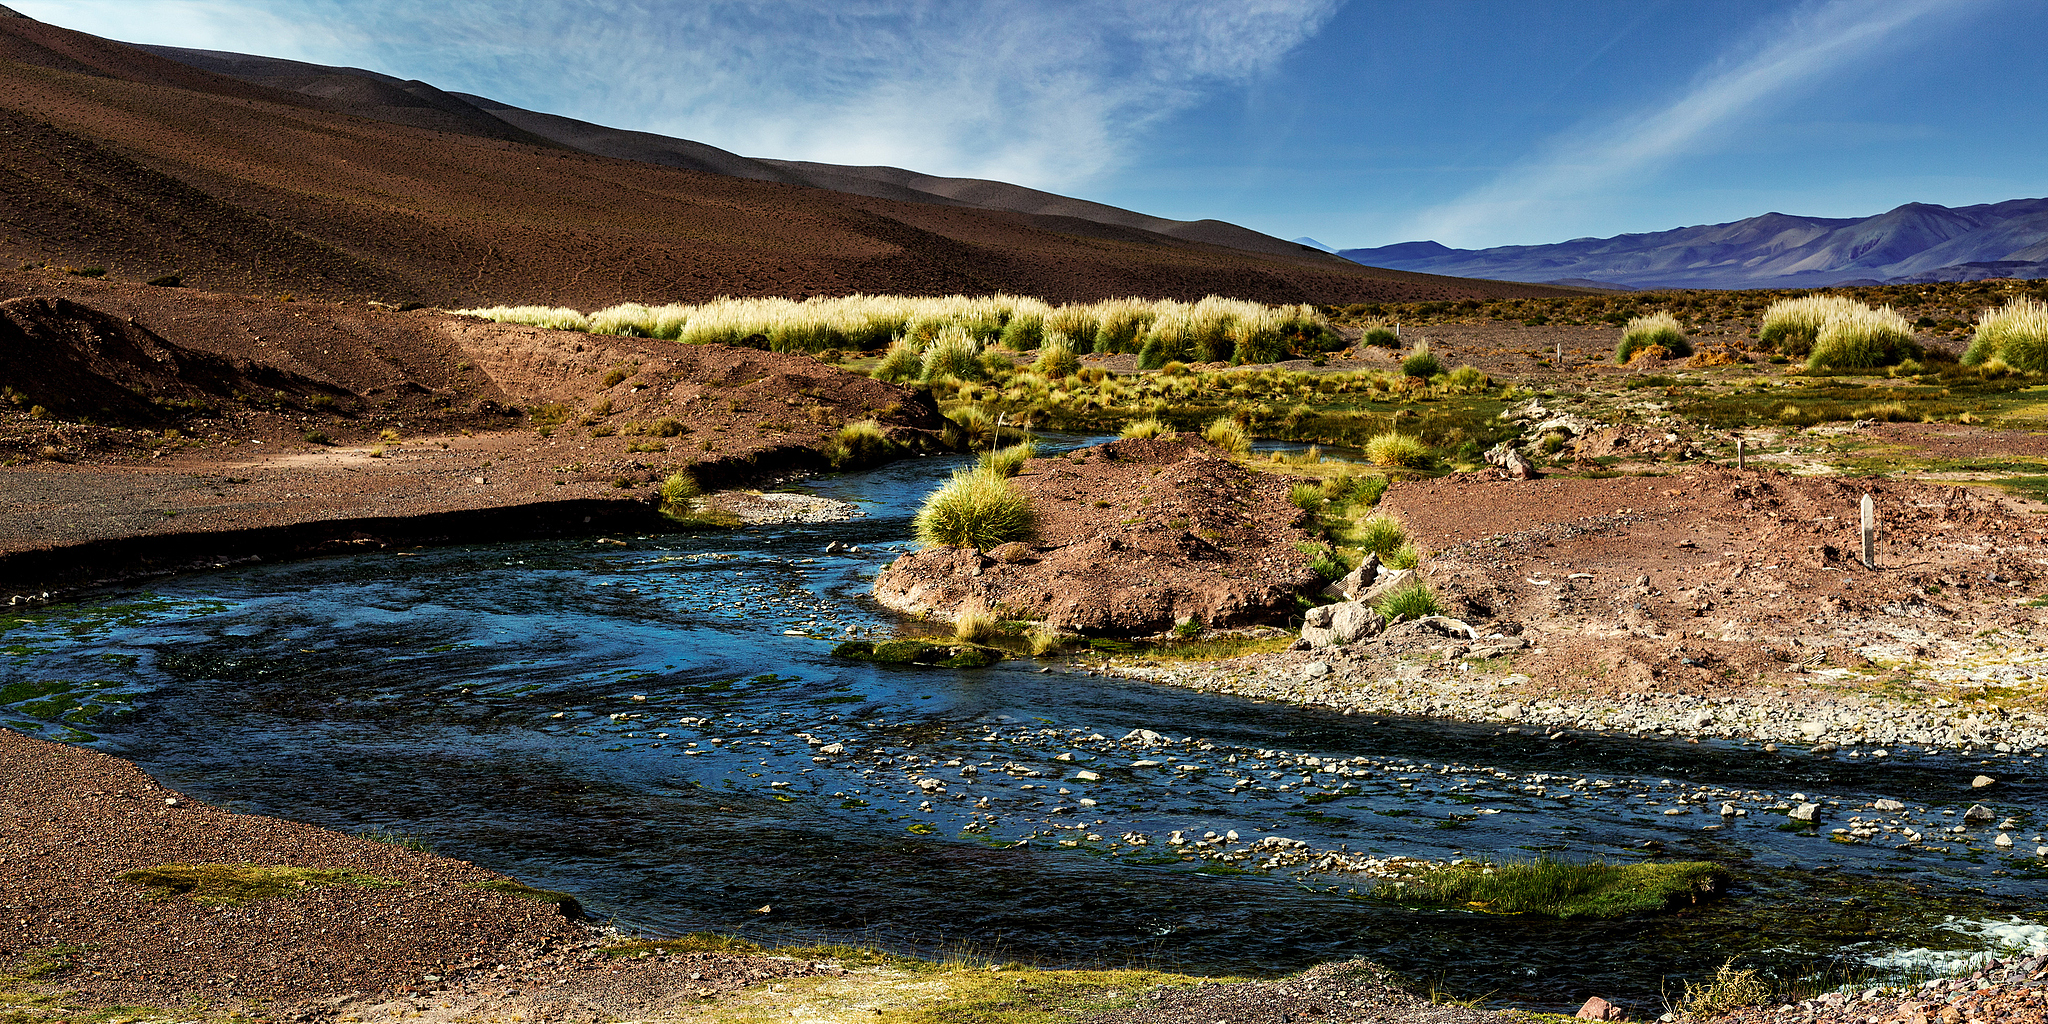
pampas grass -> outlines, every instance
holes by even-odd
[[[1887,306],[1874,310],[1859,303],[1828,313],[1814,340],[1807,364],[1808,369],[1849,369],[1883,366],[1921,353],[1914,341],[1911,324]]]
[[[1176,433],[1163,422],[1155,417],[1148,417],[1129,421],[1123,424],[1119,436],[1124,439],[1146,439],[1158,437],[1171,438]]]
[[[1415,437],[1394,432],[1377,434],[1368,440],[1365,450],[1369,460],[1376,465],[1394,468],[1422,468],[1427,466],[1433,457],[1430,449]]]
[[[1966,364],[1974,366],[2000,363],[2030,374],[2048,374],[2048,304],[2022,296],[1997,309],[1987,309],[1980,315],[1977,331],[1963,358]]]
[[[1691,348],[1677,319],[1670,312],[1660,311],[1630,319],[1625,326],[1615,356],[1617,364],[1626,364],[1639,350],[1655,346],[1661,347],[1671,356],[1690,355]]]
[[[1250,451],[1251,437],[1242,426],[1229,416],[1213,419],[1204,429],[1203,434],[1204,439],[1214,446],[1231,454],[1243,456]]]
[[[1759,339],[1789,358],[1803,358],[1809,355],[1823,325],[1831,315],[1867,308],[1860,303],[1841,295],[1813,295],[1773,302],[1765,311],[1760,323]]]
[[[925,544],[987,549],[1030,536],[1035,517],[1028,498],[1009,480],[979,468],[955,471],[951,479],[927,497],[913,523],[917,538]]]

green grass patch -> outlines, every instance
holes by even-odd
[[[208,905],[237,905],[258,900],[295,897],[316,888],[346,887],[392,888],[403,883],[383,877],[339,869],[317,869],[278,865],[232,864],[169,864],[123,872],[120,879],[149,887],[153,898],[167,899],[183,896]]]
[[[973,668],[987,667],[1003,659],[1004,653],[999,649],[965,641],[938,641],[921,638],[906,638],[876,643],[850,640],[833,648],[833,656],[887,665],[913,667]]]
[[[1545,859],[1523,862],[1469,863],[1438,868],[1412,879],[1381,886],[1375,894],[1401,903],[1461,907],[1499,914],[1532,914],[1567,919],[1578,917],[1614,918],[1692,905],[1723,893],[1729,876],[1721,866],[1707,862],[1649,862],[1617,865],[1603,862],[1575,863]]]
[[[499,880],[480,883],[475,887],[479,890],[526,899],[554,906],[563,916],[572,920],[582,919],[583,913],[580,904],[573,896],[557,891],[541,889],[510,880]]]

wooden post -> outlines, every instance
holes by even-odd
[[[1736,447],[1736,467],[1739,471],[1746,470],[1746,458],[1745,443],[1743,439],[1737,438],[1735,443]]]
[[[1875,569],[1874,560],[1874,540],[1876,528],[1874,505],[1871,495],[1866,492],[1861,501],[1861,530],[1863,561],[1868,569]]]
[[[1560,339],[1556,344],[1554,360],[1555,365],[1560,366],[1564,364],[1562,349],[1562,343]]]

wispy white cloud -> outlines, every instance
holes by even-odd
[[[820,0],[665,2],[650,0],[579,0],[510,4],[484,0],[140,0],[115,6],[96,0],[19,0],[23,14],[115,38],[257,53],[330,64],[350,64],[595,122],[686,137],[754,156],[907,166],[930,173],[999,178],[1050,189],[1075,185],[1128,163],[1145,143],[1145,130],[1214,93],[1263,76],[1326,24],[1342,0],[1193,0],[1168,5],[1140,0]]]
[[[1651,174],[1674,159],[1714,149],[1751,114],[1796,100],[1802,91],[1910,40],[1909,28],[1934,15],[1964,7],[1953,0],[1831,0],[1805,5],[1761,28],[1750,40],[1720,55],[1680,96],[1619,119],[1581,126],[1547,143],[1537,153],[1502,170],[1493,181],[1449,203],[1422,212],[1404,237],[1435,239],[1454,246],[1477,239],[1526,233],[1528,241],[1553,241],[1540,233],[1584,217],[1604,191]]]

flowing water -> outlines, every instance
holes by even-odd
[[[1381,961],[1424,985],[1536,1007],[1568,1009],[1592,993],[1655,1009],[1661,984],[1708,973],[1732,955],[1784,977],[1862,967],[1911,947],[1969,949],[1990,921],[2027,935],[2048,888],[2031,840],[2048,786],[2038,758],[1897,757],[1859,762],[1764,752],[1750,745],[1595,738],[1567,743],[1438,721],[1359,717],[1199,693],[1013,660],[985,670],[896,670],[832,659],[833,639],[891,634],[908,626],[864,597],[874,575],[906,542],[909,512],[954,460],[918,459],[806,488],[860,505],[863,517],[827,525],[386,552],[190,575],[0,621],[0,723],[116,753],[203,800],[345,830],[394,829],[537,886],[572,892],[595,914],[653,935],[715,929],[765,940],[838,939],[1065,964],[1146,963],[1202,973],[1269,974],[1354,955]],[[1737,872],[1729,898],[1673,914],[1594,923],[1410,908],[1370,897],[1357,876],[1262,870],[1227,853],[1269,834],[1371,856],[1713,859]],[[1878,797],[1898,798],[1940,828],[1961,827],[1978,771],[1999,775],[1997,818],[2020,817],[2017,854],[1996,850],[1983,823],[1910,846],[1832,841],[1831,829]],[[1820,830],[1789,828],[1780,808],[1795,791],[1827,808]],[[1118,742],[1136,728],[1163,735],[1159,746]],[[823,554],[835,539],[860,552]]]

